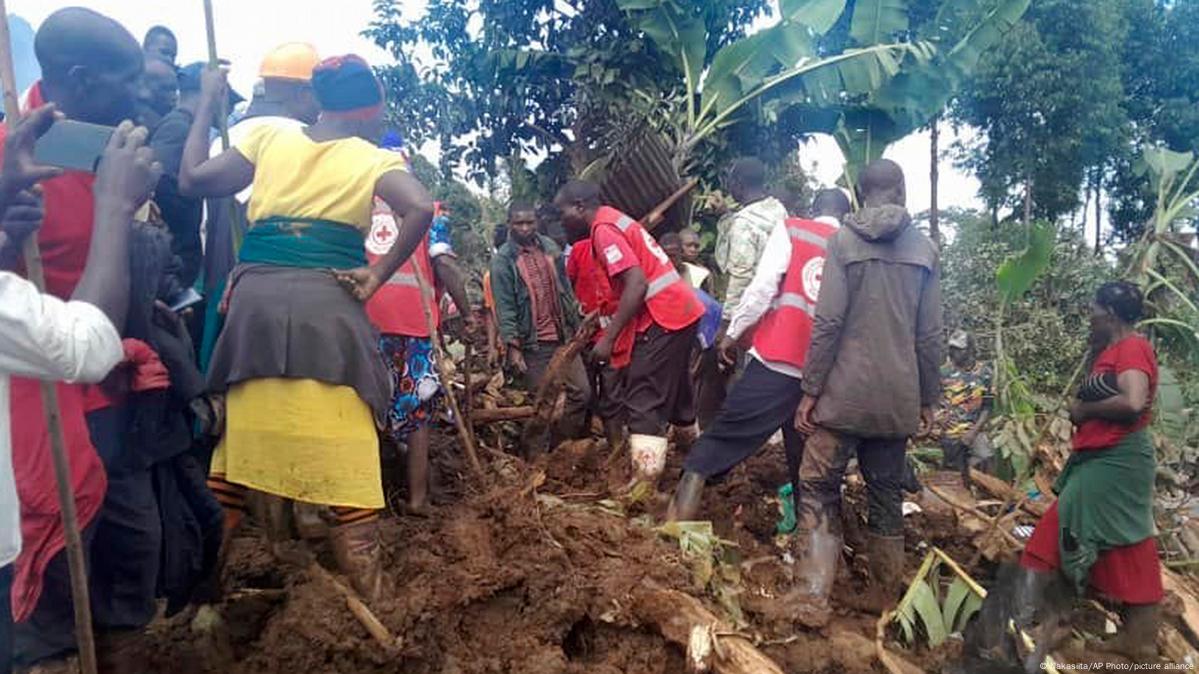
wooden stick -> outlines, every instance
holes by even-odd
[[[523,405],[525,406],[487,408],[475,410],[473,416],[473,422],[477,424],[482,424],[506,421],[511,421],[527,419],[534,416],[536,408],[531,405]]]
[[[962,503],[936,486],[930,484],[925,486],[929,491],[954,508],[968,513],[979,519],[982,522],[988,522],[990,519],[988,515],[970,505]],[[999,532],[1008,543],[1020,550],[1023,546],[1013,535],[1002,528],[997,527],[995,530]],[[989,529],[983,532],[989,534]]]
[[[55,383],[43,380],[40,384],[44,415],[50,440],[59,504],[63,523],[75,622],[75,631],[81,671],[85,674],[96,674],[97,668],[87,572],[62,424],[60,407]],[[3,82],[3,97],[6,120],[10,130],[21,118],[17,94],[5,0],[0,0],[0,78]],[[28,278],[41,294],[45,292],[44,272],[36,233],[28,236],[24,244],[24,261]]]
[[[971,468],[969,473],[971,481],[976,484],[995,497],[1005,499],[998,517],[1002,517],[1015,502],[1017,507],[1036,517],[1042,517],[1048,509],[1047,505],[1029,501],[1026,494],[1022,494],[1018,489],[998,478],[975,469]]]
[[[472,340],[468,336],[465,341],[464,364],[463,371],[466,384],[464,394],[465,400],[464,413],[464,422],[472,438],[473,443],[477,445],[477,436],[475,433],[473,422],[473,398],[472,373]]]
[[[398,649],[399,641],[377,617],[353,590],[343,584],[315,561],[309,564],[309,574],[328,584],[344,597],[347,607],[374,640],[389,654],[394,654]]]
[[[598,328],[598,312],[592,312],[582,322],[569,342],[558,348],[553,355],[537,388],[534,403],[535,412],[532,421],[522,430],[521,447],[526,456],[531,456],[542,442],[544,434],[549,431],[553,423],[552,417],[556,401],[563,385],[562,375],[569,362],[576,358],[589,343],[592,336]]]
[[[445,358],[438,339],[439,332],[432,318],[431,303],[436,300],[429,285],[420,273],[415,273],[419,288],[422,308],[425,316],[435,358],[438,362],[438,374],[443,390],[450,405],[457,431],[466,451],[471,468],[476,478],[483,481],[484,475],[471,432],[467,428],[457,402],[445,364]],[[396,218],[397,227],[401,227],[400,219]]]
[[[691,178],[673,193],[665,200],[639,220],[647,230],[651,230],[664,218],[665,212],[679,200],[698,185],[698,178]]]
[[[210,68],[214,69],[220,66],[216,45],[214,22],[214,14],[211,0],[203,0],[207,38],[208,60]],[[222,149],[227,150],[230,146],[230,142],[228,130],[228,96],[226,95],[220,102],[220,114],[218,120],[218,127],[222,143]]]

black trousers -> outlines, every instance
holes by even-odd
[[[613,369],[610,365],[591,362],[587,362],[587,371],[592,397],[592,411],[601,419],[605,421],[614,419],[624,421],[624,370]]]
[[[697,322],[674,332],[656,324],[637,336],[625,377],[625,402],[629,433],[665,437],[668,424],[689,425],[695,421],[694,395],[691,382],[689,364],[698,326]]]
[[[566,397],[566,401],[562,424],[568,437],[576,437],[586,419],[587,412],[591,399],[591,388],[587,373],[581,358],[577,357],[567,364],[562,372]],[[561,342],[539,342],[535,347],[527,348],[523,353],[528,370],[526,376],[526,383],[530,393],[535,393],[541,382],[556,350],[561,346]]]
[[[11,591],[15,565],[11,563],[0,568],[0,674],[9,674],[13,667],[13,620],[11,606]]]
[[[696,415],[701,429],[705,430],[709,428],[723,409],[730,389],[730,384],[736,373],[736,368],[722,369],[719,361],[718,348],[709,348],[698,355],[698,365],[695,378],[696,404]]]
[[[782,430],[788,464],[788,473],[794,485],[802,455],[804,438],[794,426],[794,416],[802,396],[801,380],[773,371],[755,359],[751,359],[742,376],[738,379],[720,412],[695,443],[685,460],[684,469],[710,478],[727,472],[759,451],[766,441],[777,431]]]
[[[880,535],[891,536],[902,535],[902,486],[905,480],[907,438],[872,438],[855,436],[819,428],[806,441],[800,469],[800,506],[798,514],[799,526],[806,530],[814,530],[827,523],[830,532],[839,534],[841,530],[841,487],[850,458],[856,454],[860,470],[867,486],[868,508],[868,531]]]

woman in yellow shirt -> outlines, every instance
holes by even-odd
[[[412,254],[430,225],[434,209],[428,193],[407,171],[403,157],[374,146],[382,132],[383,90],[365,61],[353,55],[324,60],[313,71],[312,86],[323,111],[317,123],[304,129],[260,127],[222,155],[206,160],[208,124],[225,90],[224,73],[212,70],[204,75],[203,97],[188,138],[180,171],[181,189],[194,196],[218,197],[232,194],[254,184],[248,208],[249,227],[222,300],[227,316],[209,367],[210,389],[226,392],[226,429],[212,461],[210,484],[226,511],[227,532],[241,520],[247,488],[301,501],[332,506],[339,523],[330,534],[338,564],[365,597],[378,596],[382,580],[377,533],[377,512],[384,504],[375,421],[384,418],[390,397],[390,381],[362,304]],[[402,222],[395,246],[373,266],[367,266],[364,249],[375,195],[386,201]]]

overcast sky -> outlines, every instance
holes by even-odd
[[[232,62],[231,80],[235,88],[248,97],[256,76],[258,62],[272,46],[289,41],[309,41],[323,54],[358,53],[374,63],[386,62],[388,54],[359,35],[372,19],[372,0],[213,0],[218,52]],[[82,3],[123,23],[140,40],[149,27],[160,23],[173,29],[180,41],[180,64],[206,59],[206,40],[202,0],[88,0]],[[885,155],[901,164],[907,176],[909,209],[915,213],[929,208],[929,176],[930,160],[927,134],[916,134],[892,146]],[[831,138],[820,136],[801,150],[805,165],[823,185],[832,184],[841,173],[842,156]],[[949,161],[941,161],[940,204],[946,206],[979,206],[977,181],[953,169]],[[7,0],[8,12],[25,17],[35,28],[52,12],[63,7],[80,4],[58,0]],[[405,6],[405,15],[416,19],[423,12],[424,0],[396,0]],[[950,132],[947,124],[942,135],[944,148],[948,146]]]

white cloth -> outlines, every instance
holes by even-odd
[[[727,334],[731,339],[736,340],[757,323],[767,311],[773,307],[782,287],[782,282],[789,267],[792,247],[785,222],[781,222],[771,230],[766,246],[751,281],[743,293],[730,321]],[[802,371],[789,363],[766,360],[752,347],[748,354],[771,370],[795,378],[802,378]],[[819,216],[816,221],[839,227],[841,222],[831,216]]]
[[[688,262],[684,262],[684,270],[688,280],[693,288],[700,288],[703,284],[710,276],[711,272],[705,267]]]
[[[0,568],[11,563],[20,551],[20,516],[13,470],[10,410],[10,376],[19,376],[74,382],[100,382],[124,357],[120,336],[105,314],[91,304],[76,301],[64,302],[52,296],[40,294],[33,284],[9,272],[0,272]]]

